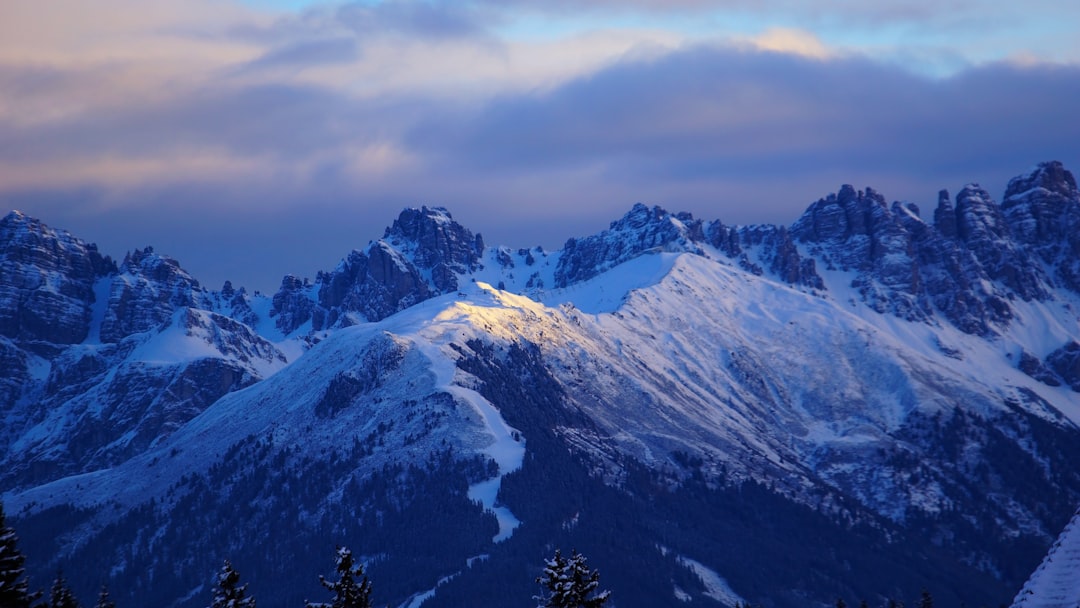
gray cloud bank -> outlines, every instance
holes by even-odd
[[[0,200],[95,242],[114,256],[147,243],[177,258],[204,282],[216,288],[224,279],[271,291],[286,271],[309,276],[372,239],[407,205],[444,205],[492,244],[559,246],[565,238],[595,232],[639,200],[730,222],[793,222],[809,203],[845,182],[876,187],[888,197],[931,205],[939,188],[957,189],[969,181],[980,182],[998,197],[1007,179],[1040,160],[1058,159],[1080,170],[1079,66],[1000,63],[974,67],[942,80],[914,75],[899,67],[857,57],[818,59],[725,46],[697,45],[625,59],[552,88],[509,91],[469,102],[414,90],[359,97],[324,81],[246,81],[232,72],[163,98],[31,121],[0,113],[0,165],[7,165],[9,178],[0,183]],[[0,91],[29,100],[78,95],[96,75],[84,70],[0,65]],[[349,61],[364,51],[344,38],[317,44],[292,42],[247,65],[255,69]],[[441,14],[399,15],[402,25],[465,36],[470,27]],[[57,175],[58,167],[113,166],[99,174]]]

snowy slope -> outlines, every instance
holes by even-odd
[[[311,412],[337,373],[360,367],[376,341],[387,340],[423,355],[408,358],[410,382],[395,386],[396,398],[445,391],[466,408],[465,423],[474,430],[455,439],[493,458],[504,475],[520,466],[524,445],[454,367],[455,351],[447,346],[476,338],[505,345],[522,340],[540,345],[556,377],[573,390],[570,399],[588,413],[595,427],[562,429],[570,442],[601,455],[627,454],[661,470],[677,470],[673,453],[686,452],[705,459],[704,470],[782,482],[794,491],[823,479],[895,518],[904,513],[886,505],[911,505],[932,512],[950,505],[950,497],[931,479],[920,485],[879,462],[864,460],[866,451],[905,443],[894,436],[915,409],[931,414],[953,408],[960,394],[964,407],[985,416],[1007,415],[1006,401],[1013,400],[1040,416],[1063,423],[1059,410],[1076,417],[1075,401],[1066,387],[1046,387],[1016,370],[1005,355],[987,352],[980,338],[874,314],[854,315],[846,305],[791,289],[697,255],[664,253],[638,257],[589,282],[547,294],[547,305],[476,283],[459,293],[432,299],[379,322],[336,331],[290,367],[251,388],[222,398],[159,447],[126,466],[132,469],[171,467],[149,478],[150,488],[127,484],[125,467],[106,472],[117,483],[96,482],[103,496],[71,490],[74,504],[97,504],[122,497],[132,506],[160,493],[179,475],[208,466],[234,443],[249,435],[272,435],[280,443],[331,441],[337,425],[311,428]],[[59,488],[83,483],[64,480],[9,499],[13,505],[43,504],[42,495],[69,496]],[[494,509],[497,479],[473,491]],[[149,355],[166,347],[148,344],[134,352]],[[161,457],[178,449],[197,461]],[[437,435],[440,440],[463,429],[454,426]],[[948,355],[935,347],[944,340],[951,345]],[[984,382],[988,374],[1002,379],[996,386]],[[1036,401],[1018,391],[1022,388],[1044,400]],[[357,416],[387,415],[359,409]],[[592,311],[578,309],[572,302],[581,301]]]
[[[1080,605],[1080,512],[1079,510],[1062,532],[1043,561],[1013,601],[1012,608],[1074,608]]]
[[[144,602],[196,597],[204,554],[233,550],[254,560],[268,539],[310,568],[312,546],[372,530],[366,559],[373,568],[392,568],[394,597],[454,606],[454,595],[497,568],[522,569],[556,538],[574,539],[581,521],[603,524],[606,508],[624,517],[596,548],[639,552],[666,576],[648,596],[711,605],[762,599],[764,584],[728,558],[718,538],[695,537],[698,529],[736,537],[741,531],[713,516],[765,518],[761,550],[775,560],[791,530],[766,518],[779,511],[821,538],[826,562],[842,551],[827,540],[851,533],[885,561],[874,566],[893,584],[963,571],[959,589],[992,591],[1057,530],[1080,499],[1080,388],[1080,293],[1053,282],[1071,277],[1067,229],[1035,247],[1012,239],[988,193],[965,187],[954,209],[945,195],[932,224],[913,205],[887,205],[877,192],[846,187],[817,203],[792,227],[730,227],[639,205],[599,235],[570,240],[561,252],[487,247],[441,208],[405,210],[385,235],[312,282],[288,276],[272,299],[231,287],[208,293],[173,261],[148,249],[79,279],[88,299],[54,310],[77,330],[69,345],[0,335],[0,360],[11,369],[5,416],[2,496],[7,510],[33,525],[57,568],[80,560],[112,564],[112,578],[137,583]],[[822,567],[806,575],[787,562],[788,606],[833,595],[844,572]],[[1005,209],[1026,226],[1043,217],[1041,190],[1028,188]],[[1065,207],[1080,209],[1076,187],[1050,165],[1023,177],[1049,181]],[[151,583],[135,556],[152,561],[160,586]],[[11,301],[40,297],[30,290],[8,289]],[[265,578],[281,576],[272,561],[256,571]],[[93,257],[83,244],[68,239],[75,254]],[[426,538],[454,547],[432,553]],[[534,485],[563,496],[531,495]],[[856,554],[854,570],[873,563]],[[870,589],[883,597],[904,589]]]
[[[502,475],[520,466],[525,440],[519,437],[480,396],[455,380],[455,369],[447,343],[464,330],[476,334],[476,328],[469,326],[471,305],[457,302],[446,296],[420,304],[381,322],[343,329],[316,345],[297,362],[248,389],[226,395],[154,448],[120,466],[84,475],[65,478],[4,499],[14,509],[39,508],[60,502],[86,508],[108,504],[131,507],[162,496],[181,476],[208,469],[234,444],[251,435],[271,437],[275,443],[309,447],[314,457],[328,445],[334,445],[342,425],[352,427],[354,434],[362,435],[381,422],[402,422],[402,413],[380,409],[370,401],[323,420],[313,415],[334,378],[350,371],[364,372],[383,364],[377,357],[389,351],[392,355],[386,369],[374,370],[386,377],[374,402],[447,392],[454,397],[459,418],[439,427],[435,433],[400,453],[376,453],[365,466],[377,467],[387,458],[408,461],[422,458],[444,439],[492,457]],[[169,339],[167,333],[134,351],[144,357],[156,357],[166,352],[190,354],[191,344],[180,337]],[[489,509],[495,509],[498,477],[476,487],[472,494]],[[509,536],[515,523],[511,513],[499,509],[500,539]]]

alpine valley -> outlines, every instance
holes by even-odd
[[[205,607],[222,560],[229,559],[263,608],[294,607],[325,598],[318,577],[332,572],[336,545],[348,546],[366,567],[379,606],[535,606],[536,578],[555,548],[586,554],[617,607],[745,604],[780,608],[915,600],[925,588],[941,606],[997,606],[1011,601],[1080,503],[1080,192],[1070,171],[1048,161],[1011,180],[1000,203],[975,184],[940,196],[929,211],[848,186],[812,204],[791,226],[732,226],[638,204],[601,234],[568,240],[560,251],[491,247],[441,208],[406,209],[381,236],[312,280],[286,276],[273,297],[233,287],[206,289],[174,260],[146,247],[113,261],[79,238],[15,211],[0,220],[0,489],[8,522],[18,533],[32,585],[43,588],[60,568],[79,598],[93,598],[104,582],[118,606]]]

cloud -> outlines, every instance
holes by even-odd
[[[411,2],[403,0],[391,0],[373,4],[365,2],[349,2],[337,8],[335,14],[336,19],[360,35],[368,35],[390,31],[425,38],[478,38],[488,36],[487,27],[489,20],[485,14],[469,8],[467,3],[425,2]]]
[[[351,38],[338,37],[334,38],[304,41],[270,50],[247,66],[248,69],[259,69],[271,67],[290,66],[309,67],[315,65],[342,63],[350,63],[356,60],[359,56],[358,46],[356,40]]]
[[[443,116],[418,126],[410,134],[411,146],[436,154],[442,163],[464,171],[555,171],[581,165],[601,167],[610,180],[694,180],[738,176],[748,178],[846,169],[852,173],[893,171],[928,176],[963,168],[973,170],[996,158],[995,166],[1009,172],[1008,162],[1024,166],[1047,155],[1076,156],[1080,148],[1080,125],[1070,120],[1072,102],[1080,92],[1080,67],[1000,64],[975,68],[948,79],[922,78],[895,67],[856,57],[824,61],[785,54],[750,52],[736,48],[702,46],[675,52],[653,61],[622,63],[543,95],[505,98],[465,117]]]
[[[551,246],[600,229],[638,200],[729,222],[791,222],[812,201],[846,182],[873,186],[889,197],[933,204],[937,190],[979,180],[999,197],[1007,179],[1037,161],[1057,158],[1076,169],[1080,159],[1080,124],[1073,120],[1080,89],[1080,67],[1019,54],[1024,60],[962,65],[951,77],[928,77],[823,38],[814,30],[780,26],[727,40],[705,39],[659,27],[578,28],[558,35],[514,38],[502,30],[508,12],[483,3],[452,5],[438,2],[357,4],[272,15],[199,3],[197,12],[182,11],[173,1],[101,0],[122,13],[115,22],[88,13],[82,0],[57,0],[74,11],[49,21],[36,3],[16,1],[21,20],[43,19],[41,37],[27,35],[0,18],[0,30],[23,41],[0,40],[0,201],[97,241],[113,255],[150,243],[178,257],[209,285],[227,278],[272,290],[284,271],[310,275],[379,234],[404,205],[442,204],[492,243]],[[684,13],[750,5],[700,1],[678,5]],[[878,7],[915,15],[930,5],[889,1]],[[259,277],[248,280],[239,274],[246,259],[258,259]],[[639,0],[638,10],[673,10]],[[540,9],[568,11],[566,3]]]
[[[819,38],[812,33],[792,28],[770,28],[761,34],[748,39],[749,43],[760,50],[792,54],[821,59],[827,58],[836,54],[833,50],[829,49]]]
[[[1077,7],[1067,6],[1056,0],[1031,0],[1023,5],[972,0],[878,0],[872,3],[861,0],[818,0],[812,3],[801,0],[594,0],[583,2],[579,0],[477,0],[471,4],[493,10],[517,11],[528,10],[555,15],[595,15],[608,16],[633,12],[655,15],[681,15],[695,17],[714,15],[757,15],[771,18],[784,17],[805,24],[837,23],[850,26],[885,25],[891,26],[911,24],[939,27],[958,28],[964,25],[983,24],[1006,25],[1007,17],[1029,20],[1051,19],[1079,13]]]

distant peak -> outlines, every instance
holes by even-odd
[[[404,208],[391,226],[384,231],[384,238],[389,238],[393,236],[399,236],[415,241],[423,236],[425,231],[442,227],[460,226],[453,218],[451,214],[446,208],[438,206],[434,207],[421,206],[419,209],[414,207]]]
[[[1040,163],[1031,168],[1025,173],[1010,180],[1006,189],[1005,198],[1007,200],[1016,198],[1034,189],[1039,189],[1068,198],[1078,198],[1078,188],[1074,175],[1064,167],[1060,161],[1053,160]]]
[[[386,231],[383,238],[392,245],[406,251],[412,252],[415,263],[420,267],[429,269],[439,265],[444,265],[453,272],[461,273],[475,268],[484,249],[482,235],[475,234],[454,220],[448,210],[442,207],[431,207],[423,206],[419,209],[406,208]]]
[[[169,256],[155,252],[153,247],[148,246],[142,249],[137,248],[127,253],[121,265],[121,271],[142,276],[149,280],[166,283],[178,282],[188,285],[197,290],[201,288],[199,282],[191,276],[180,264],[177,260]]]
[[[870,225],[873,208],[878,208],[877,214],[884,213],[887,217],[891,212],[884,196],[869,186],[863,190],[858,190],[849,184],[842,184],[837,193],[831,193],[810,205],[803,214],[791,227],[791,232],[798,240],[817,242],[828,240],[844,241],[853,234],[868,234],[873,229]]]
[[[0,225],[9,227],[22,226],[36,226],[42,229],[47,228],[41,221],[25,214],[21,211],[17,210],[12,210],[0,220]]]
[[[662,222],[676,220],[683,224],[690,224],[694,222],[693,215],[687,212],[672,213],[657,205],[650,207],[638,201],[623,217],[610,223],[609,229],[613,231],[631,229],[639,229]]]
[[[695,220],[690,213],[671,214],[659,206],[650,207],[637,202],[621,219],[611,223],[608,230],[588,237],[569,239],[564,246],[554,278],[556,287],[562,287],[591,278],[617,265],[649,251],[701,252],[697,243],[705,241],[704,229],[701,220]]]

